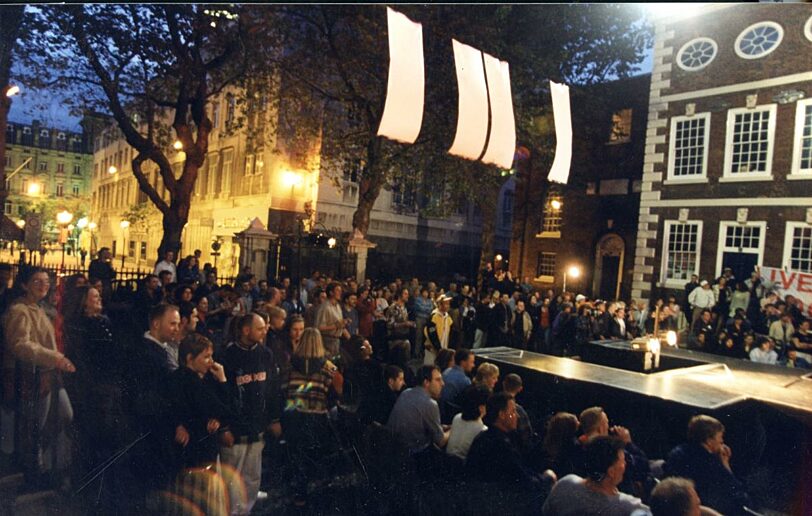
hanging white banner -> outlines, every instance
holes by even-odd
[[[779,268],[766,267],[762,266],[760,269],[760,274],[764,283],[777,291],[783,300],[787,295],[792,295],[800,303],[799,307],[806,317],[812,317],[812,274],[808,273],[793,271],[785,271]]]
[[[484,57],[491,113],[491,127],[486,151],[482,158],[482,162],[496,165],[502,168],[508,169],[512,167],[516,146],[516,135],[509,69],[509,64],[485,53]]]
[[[452,39],[459,95],[458,100],[458,117],[455,138],[451,147],[448,152],[453,155],[473,160],[479,159],[485,147],[488,133],[488,97],[481,51]]]
[[[377,134],[404,143],[414,143],[421,129],[424,104],[424,88],[425,78],[423,48],[422,25],[411,21],[406,16],[387,7],[388,32],[390,59],[386,100],[383,113]]]
[[[572,155],[572,129],[569,90],[568,86],[550,81],[556,136],[556,148],[554,161],[548,176],[549,181],[563,184],[567,183],[571,165]]]

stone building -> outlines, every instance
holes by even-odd
[[[561,290],[567,273],[567,289],[591,294],[604,299],[626,298],[631,291],[646,121],[650,75],[643,75],[584,88],[570,88],[573,123],[573,159],[567,185],[550,184],[547,180],[549,162],[545,164],[530,151],[530,158],[517,166],[519,173],[514,201],[515,209],[509,267],[514,275],[529,279],[539,288]],[[579,271],[578,278],[568,273],[572,267]]]
[[[812,72],[809,56],[812,51],[812,5],[788,4],[779,6],[714,4],[655,21],[655,43],[632,296],[646,299],[672,293],[681,294],[692,273],[710,281],[719,276],[724,268],[731,267],[737,279],[748,279],[755,266],[781,267],[793,271],[812,272],[812,98]]]

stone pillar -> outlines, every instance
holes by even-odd
[[[356,281],[360,284],[364,282],[366,278],[366,268],[367,264],[368,250],[375,248],[377,244],[369,241],[356,229],[352,238],[349,242],[348,251],[356,255]]]

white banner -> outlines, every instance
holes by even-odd
[[[550,81],[556,136],[556,148],[554,161],[548,176],[549,181],[563,184],[567,183],[570,170],[572,155],[572,129],[569,87],[565,85]]]
[[[488,96],[483,65],[482,51],[452,39],[459,95],[458,100],[458,117],[455,138],[448,153],[472,160],[478,160],[485,147],[488,134]]]
[[[786,295],[791,295],[797,299],[802,305],[800,308],[806,317],[812,317],[812,274],[792,271],[785,271],[779,268],[764,267],[760,267],[762,280],[771,283],[774,289],[778,292],[780,297],[784,299]]]
[[[493,164],[505,169],[511,169],[516,149],[516,135],[509,69],[509,64],[485,53],[484,56],[491,110],[491,127],[486,151],[482,159],[483,163]]]
[[[414,143],[418,136],[421,128],[424,105],[424,88],[425,78],[422,31],[422,25],[411,21],[406,16],[387,7],[388,33],[390,57],[386,102],[377,134],[404,143]]]

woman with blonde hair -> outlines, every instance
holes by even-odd
[[[500,372],[498,366],[492,363],[484,362],[478,368],[474,379],[472,383],[476,385],[486,385],[492,392],[498,381]]]
[[[318,467],[322,458],[331,454],[336,450],[337,440],[333,437],[329,421],[328,412],[329,404],[334,397],[340,397],[342,393],[343,379],[336,366],[326,358],[326,353],[320,332],[314,328],[305,328],[291,358],[291,366],[287,381],[283,387],[286,401],[282,418],[283,431],[294,458],[293,462],[296,466],[293,481],[295,493],[294,501],[298,505],[306,504],[307,486],[309,481],[314,474],[312,467]]]

